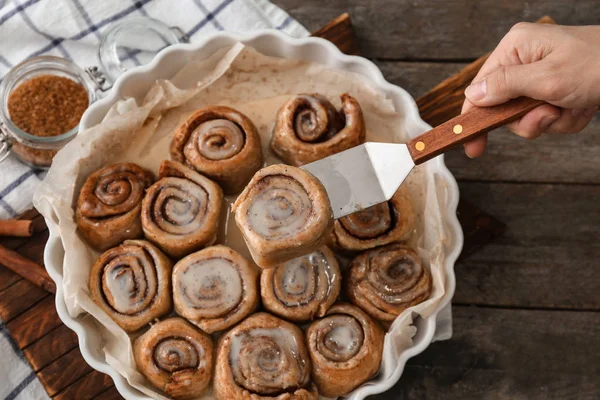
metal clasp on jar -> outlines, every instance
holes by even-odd
[[[5,130],[4,125],[1,121],[0,124],[0,162],[4,161],[10,154],[12,144],[8,135]]]
[[[102,72],[101,72],[97,66],[91,66],[84,69],[86,73],[92,80],[95,84],[98,89],[102,92],[106,92],[112,88],[112,84],[108,84],[107,86],[103,86],[107,83],[106,78]]]

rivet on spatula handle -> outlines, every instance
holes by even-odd
[[[499,105],[484,108],[474,107],[466,113],[456,117],[413,139],[407,143],[410,154],[417,165],[445,152],[479,135],[504,125],[517,119],[546,102],[525,97],[520,97]]]

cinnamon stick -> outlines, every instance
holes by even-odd
[[[51,293],[56,293],[56,286],[53,280],[49,276],[44,267],[8,248],[0,244],[0,264],[21,276],[28,281]]]
[[[10,236],[25,237],[29,237],[33,235],[34,229],[33,221],[29,220],[0,220],[0,236]]]

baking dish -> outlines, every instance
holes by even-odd
[[[396,110],[404,116],[404,130],[411,138],[431,128],[419,118],[417,105],[406,91],[387,82],[374,64],[360,57],[343,55],[331,42],[317,38],[294,39],[277,31],[262,31],[247,35],[219,33],[207,37],[199,43],[174,45],[160,52],[151,63],[128,71],[119,78],[108,95],[95,103],[87,110],[81,121],[82,130],[100,123],[114,102],[131,96],[140,102],[156,79],[170,79],[189,61],[206,59],[220,49],[241,42],[269,56],[301,60],[325,65],[329,67],[353,72],[364,76],[375,84],[392,102]],[[408,359],[421,352],[432,342],[436,329],[436,316],[450,303],[455,287],[453,267],[462,247],[462,232],[456,216],[456,210],[459,196],[456,182],[444,164],[442,156],[428,162],[435,172],[436,179],[442,183],[443,217],[446,236],[444,268],[447,276],[444,297],[433,314],[427,318],[416,318],[417,333],[413,339],[413,346],[394,356],[393,372],[389,378],[365,385],[352,394],[351,399],[362,399],[367,396],[385,391],[397,382]],[[112,377],[119,392],[127,399],[149,399],[135,389],[105,361],[100,337],[93,319],[82,315],[73,319],[68,313],[62,292],[62,266],[64,251],[58,232],[58,221],[51,215],[46,215],[50,235],[44,256],[45,264],[50,275],[57,283],[56,305],[59,316],[65,324],[77,333],[82,356],[93,368]]]

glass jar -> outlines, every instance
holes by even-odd
[[[36,168],[48,169],[55,154],[78,133],[79,125],[66,132],[56,136],[38,136],[24,131],[15,125],[11,119],[8,108],[8,100],[14,89],[24,82],[36,76],[47,75],[65,77],[79,84],[86,90],[88,97],[88,105],[94,102],[96,98],[96,85],[84,70],[72,62],[66,59],[52,56],[38,56],[25,61],[12,68],[5,76],[0,86],[0,150],[6,150],[2,158],[7,157],[9,151],[26,164]]]
[[[116,22],[107,31],[101,41],[98,52],[101,69],[94,67],[84,69],[67,59],[51,56],[38,56],[25,61],[12,68],[4,77],[0,85],[0,163],[11,153],[24,163],[36,168],[48,169],[55,154],[78,134],[79,124],[70,130],[56,136],[37,136],[18,128],[11,119],[8,108],[8,100],[13,90],[26,81],[36,76],[49,75],[65,77],[79,84],[87,91],[89,107],[104,91],[108,90],[116,78],[130,67],[126,62],[129,54],[135,54],[142,64],[149,62],[160,50],[170,45],[188,41],[186,36],[178,27],[170,27],[159,21],[145,17],[135,17]]]

